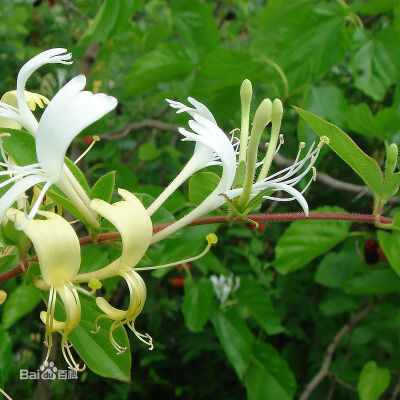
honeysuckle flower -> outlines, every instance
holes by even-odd
[[[150,244],[153,230],[151,220],[146,210],[138,198],[128,191],[119,188],[118,192],[124,200],[112,204],[112,205],[102,200],[96,199],[92,201],[91,206],[96,212],[111,222],[121,234],[122,244],[122,254],[118,259],[103,269],[106,278],[109,274],[118,275],[125,279],[129,289],[130,295],[130,302],[128,308],[125,310],[118,309],[110,305],[108,301],[102,297],[97,297],[96,302],[98,306],[104,313],[95,320],[96,332],[99,330],[98,321],[102,318],[107,318],[114,321],[111,326],[109,335],[111,343],[118,353],[124,352],[126,348],[118,344],[114,338],[113,334],[114,330],[121,326],[125,325],[129,327],[136,336],[140,340],[148,345],[151,350],[153,348],[152,339],[148,334],[139,333],[135,328],[134,324],[137,317],[142,311],[145,301],[147,292],[145,284],[142,278],[134,269],[137,263],[141,260]]]
[[[6,217],[20,225],[24,225],[24,232],[32,242],[38,257],[42,279],[50,289],[49,297],[46,311],[41,312],[40,316],[46,327],[46,342],[48,349],[45,361],[47,363],[52,345],[52,333],[57,331],[62,335],[61,346],[63,357],[71,369],[80,370],[79,366],[74,359],[72,355],[68,338],[69,333],[79,324],[81,316],[81,307],[76,287],[71,282],[80,269],[81,257],[79,240],[74,230],[68,222],[60,216],[50,212],[41,211],[37,213],[47,219],[41,220],[31,220],[29,224],[24,224],[26,217],[24,213],[15,209],[9,209]],[[61,298],[66,314],[66,321],[57,321],[54,316],[57,295]]]
[[[208,147],[214,161],[218,159],[223,168],[221,180],[215,189],[202,203],[189,213],[177,221],[153,236],[152,243],[156,242],[189,224],[196,219],[210,212],[223,205],[226,200],[223,194],[232,200],[242,195],[244,187],[234,188],[232,187],[239,162],[237,158],[239,152],[226,135],[206,112],[197,111],[207,109],[196,105],[196,109],[192,109],[174,101],[173,106],[180,112],[187,111],[194,119],[189,121],[190,132],[183,128],[179,130],[186,140],[194,141],[204,147]],[[307,216],[308,206],[303,194],[315,177],[315,171],[313,166],[322,146],[328,140],[323,137],[317,147],[312,146],[304,157],[300,159],[304,143],[300,144],[298,153],[293,165],[256,182],[250,182],[249,198],[256,196],[259,192],[269,189],[273,192],[282,191],[290,194],[289,198],[274,197],[267,193],[262,198],[278,201],[286,201],[297,200]],[[266,124],[275,117],[274,111],[280,107],[277,101],[272,102],[267,99],[260,106],[260,116],[256,114],[253,126],[258,122],[260,133]],[[305,188],[300,193],[294,186],[302,180],[312,168],[313,172],[312,177]],[[278,142],[272,147],[272,157],[270,150],[265,158],[270,157],[272,162],[273,156],[279,148],[283,141],[281,137],[278,148]],[[253,154],[254,167],[262,165],[265,161],[257,163]],[[260,173],[269,172],[265,167]],[[204,158],[203,167],[207,164]],[[305,165],[304,171],[300,172]]]
[[[221,305],[225,303],[230,293],[237,291],[240,285],[240,277],[233,277],[233,275],[227,277],[223,275],[218,276],[216,275],[211,275],[209,278],[213,286],[214,291]]]
[[[64,158],[68,147],[74,138],[85,128],[102,117],[116,106],[117,102],[115,98],[101,93],[95,94],[88,91],[82,91],[86,83],[86,78],[82,75],[77,76],[69,81],[53,98],[44,112],[38,124],[25,100],[24,89],[26,81],[35,70],[45,63],[57,63],[69,64],[70,54],[64,54],[66,49],[51,49],[40,54],[29,61],[22,67],[18,75],[17,84],[17,97],[18,109],[0,102],[0,116],[14,120],[19,123],[35,137],[35,147],[38,162],[30,165],[20,166],[13,165],[8,161],[0,139],[0,148],[3,161],[0,165],[7,170],[0,171],[0,175],[7,175],[11,177],[0,184],[0,188],[14,182],[16,183],[0,198],[0,219],[17,198],[27,190],[35,185],[44,184],[41,192],[27,216],[26,223],[34,217],[47,190],[54,184],[69,198],[90,223],[97,224],[96,218],[88,209],[89,198],[70,171],[64,164]]]
[[[150,216],[154,213],[175,190],[191,176],[196,172],[212,164],[217,156],[211,147],[199,141],[195,141],[195,147],[193,155],[178,175],[147,209]],[[200,116],[216,124],[216,122],[210,110],[205,105],[190,97],[187,100],[196,108],[191,108],[177,101],[167,99],[167,101],[172,108],[176,108],[178,113],[186,112],[194,118]],[[193,140],[186,137],[184,133],[187,132],[182,128],[180,128],[180,132],[184,135],[184,140]],[[216,140],[227,140],[227,139],[224,133]],[[211,140],[210,135],[209,134],[207,140]],[[224,143],[229,146],[229,141]]]
[[[44,105],[49,103],[49,100],[45,96],[35,93],[30,92],[25,90],[24,93],[25,101],[31,111],[35,111],[37,106],[40,108],[44,108]],[[1,103],[6,104],[13,107],[18,108],[17,97],[17,91],[13,90],[5,93],[2,97],[0,101]],[[5,128],[20,129],[22,125],[14,120],[8,118],[0,117],[0,128]]]

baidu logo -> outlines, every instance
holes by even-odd
[[[58,379],[62,380],[73,379],[78,379],[77,371],[69,369],[70,370],[58,370],[54,363],[45,361],[41,366],[39,370],[35,371],[29,371],[25,369],[20,369],[20,380],[37,380],[41,379],[46,380],[53,380]]]

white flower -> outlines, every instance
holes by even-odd
[[[240,277],[233,277],[233,275],[227,277],[223,275],[218,276],[216,275],[211,275],[210,280],[213,286],[214,291],[221,305],[225,303],[230,293],[236,292],[240,285]]]
[[[0,139],[0,148],[3,161],[0,165],[7,169],[0,172],[0,175],[7,175],[11,177],[0,184],[0,188],[16,181],[16,183],[0,198],[0,219],[19,196],[31,187],[40,183],[44,183],[43,188],[27,217],[25,224],[34,217],[48,188],[53,184],[59,187],[75,204],[80,209],[86,209],[70,171],[64,165],[64,158],[68,147],[74,138],[85,128],[102,117],[117,105],[117,100],[113,97],[101,93],[95,94],[88,91],[82,91],[86,83],[86,77],[80,75],[70,80],[53,98],[44,112],[38,125],[25,100],[24,87],[27,78],[38,68],[43,64],[57,62],[68,63],[69,54],[63,56],[58,55],[66,49],[53,49],[42,53],[30,60],[22,67],[17,79],[17,95],[18,109],[5,104],[1,103],[0,116],[12,119],[24,126],[35,138],[35,144],[38,163],[24,166],[17,166],[9,164]]]
[[[224,204],[226,200],[221,194],[227,195],[231,200],[242,195],[244,188],[232,188],[238,164],[237,156],[239,152],[237,148],[215,122],[214,118],[205,106],[191,99],[191,103],[196,105],[196,109],[192,109],[173,101],[173,107],[178,108],[178,112],[187,111],[194,119],[188,122],[192,132],[182,128],[178,129],[186,140],[196,141],[196,146],[201,146],[210,149],[208,159],[204,156],[201,169],[212,163],[222,165],[223,169],[221,180],[214,190],[199,206],[177,221],[153,236],[152,243],[156,242],[189,224],[198,218],[214,210]],[[308,216],[308,205],[303,195],[304,192],[315,177],[313,166],[322,146],[326,142],[324,138],[316,148],[312,145],[304,158],[299,160],[305,143],[300,143],[300,148],[293,165],[252,184],[250,198],[254,197],[262,190],[271,189],[272,192],[281,191],[288,193],[290,197],[284,198],[266,195],[262,198],[278,201],[286,201],[297,200]],[[313,168],[313,175],[306,187],[300,192],[294,186]],[[309,163],[302,173],[298,174],[308,161]],[[194,169],[191,170],[192,174],[201,168]],[[258,168],[263,162],[255,164]]]
[[[205,144],[200,141],[194,141],[196,142],[193,156],[190,159],[178,175],[158,197],[150,206],[147,210],[150,216],[154,213],[175,190],[191,176],[196,172],[214,163],[217,156],[213,149],[209,145]],[[176,108],[178,113],[186,112],[194,118],[199,116],[212,122],[216,125],[216,122],[210,110],[204,105],[193,98],[189,97],[188,100],[196,108],[191,108],[177,101],[166,99],[172,108]],[[186,137],[184,128],[180,128],[180,132],[184,134],[185,138],[184,140],[193,140]],[[225,135],[221,130],[223,139],[227,139]]]

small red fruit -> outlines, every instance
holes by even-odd
[[[93,141],[93,137],[91,136],[85,136],[83,140],[86,145],[90,145]]]
[[[48,5],[50,8],[54,7],[55,3],[55,0],[48,0]]]
[[[176,277],[178,278],[172,278],[171,281],[171,285],[175,287],[180,288],[184,286],[185,280],[186,279],[182,278]]]
[[[265,227],[263,223],[261,222],[259,222],[258,232],[261,233],[265,230]]]

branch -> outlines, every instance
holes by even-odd
[[[361,222],[391,224],[393,219],[380,216],[378,220],[376,215],[352,214],[326,213],[311,213],[308,217],[304,214],[296,213],[287,213],[289,214],[247,215],[248,218],[255,221],[267,221],[271,222],[305,220],[345,220],[357,222]],[[0,275],[0,282],[6,281],[19,274],[27,270],[30,262],[38,262],[37,256],[32,258],[27,260],[23,264],[23,268],[19,265],[8,271]],[[217,223],[231,223],[227,216],[218,216],[214,217],[208,217],[195,220],[189,226],[203,225]],[[118,232],[99,234],[95,243],[97,243],[120,238],[120,233]],[[89,244],[94,242],[90,235],[79,239],[81,245]],[[171,222],[167,224],[157,225],[153,226],[153,231],[154,233],[158,232],[172,224]],[[243,220],[237,217],[232,222],[243,222]]]
[[[143,129],[156,129],[164,131],[178,132],[179,127],[180,126],[155,120],[145,120],[135,123],[131,123],[124,128],[116,131],[109,134],[103,134],[99,135],[102,140],[112,141],[120,139],[126,137],[129,133],[133,131],[137,131]]]
[[[329,370],[333,355],[338,345],[345,335],[354,329],[355,326],[363,319],[377,306],[388,297],[388,295],[384,295],[356,314],[347,324],[343,326],[335,336],[332,341],[329,345],[326,351],[321,368],[318,372],[313,378],[306,386],[299,399],[300,400],[307,400],[313,391],[321,382],[325,377],[329,375]]]

